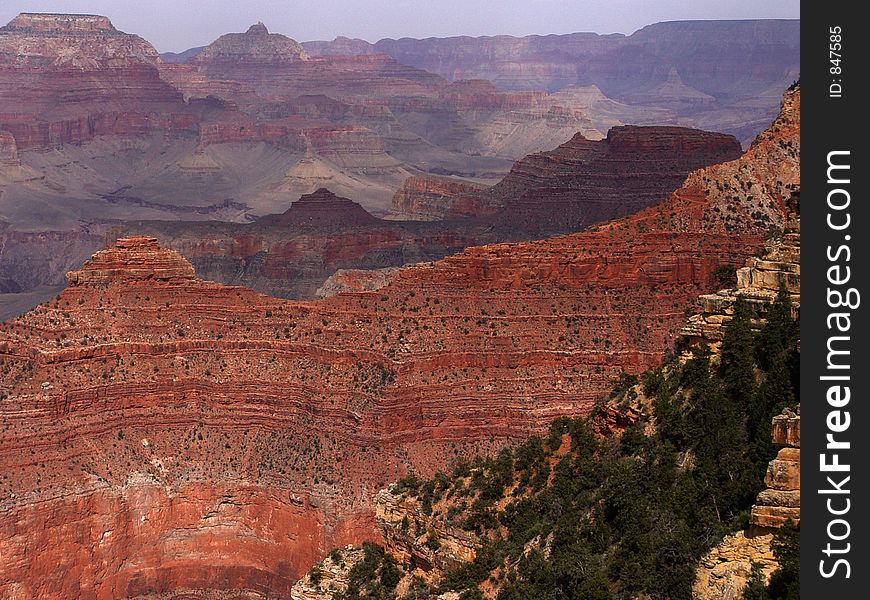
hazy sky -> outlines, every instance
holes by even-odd
[[[631,33],[645,25],[665,20],[698,19],[799,18],[799,0],[381,0],[8,0],[0,0],[0,21],[4,24],[20,12],[72,12],[108,15],[118,29],[144,36],[161,51],[176,51],[207,44],[223,33],[244,30],[256,21],[263,21],[271,31],[285,34],[299,41],[323,39],[330,40],[339,35],[375,41],[382,38],[509,34],[518,35],[592,31],[600,33]]]

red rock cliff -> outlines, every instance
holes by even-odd
[[[799,181],[799,89],[787,94],[781,119],[742,158],[691,173],[685,185],[658,206],[590,231],[537,242],[483,246],[435,263],[399,270],[381,290],[335,296],[316,303],[289,302],[190,278],[188,264],[144,239],[125,240],[89,263],[58,298],[0,327],[0,473],[0,549],[12,559],[0,565],[0,594],[30,597],[112,597],[188,589],[251,589],[286,597],[292,584],[328,548],[377,536],[370,507],[373,493],[411,468],[429,475],[457,453],[489,451],[502,442],[541,430],[554,416],[583,414],[621,371],[637,373],[658,363],[698,294],[714,287],[712,274],[720,263],[737,264],[761,247],[769,222],[782,221],[785,201]]]

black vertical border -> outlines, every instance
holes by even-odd
[[[867,39],[870,35],[870,24],[858,14],[863,2],[803,3],[801,21],[802,157],[801,161],[802,281],[801,331],[801,414],[802,418],[801,489],[801,595],[804,600],[828,599],[849,600],[870,597],[870,561],[867,550],[870,545],[870,533],[866,525],[870,508],[866,491],[870,485],[867,463],[870,458],[870,421],[868,377],[870,373],[866,314],[870,307],[870,291],[866,284],[869,256],[870,222],[866,181],[869,177],[866,146],[870,100],[862,89],[869,60]],[[850,427],[836,437],[850,443],[851,448],[839,452],[839,461],[850,465],[849,495],[820,494],[820,490],[831,488],[827,476],[841,483],[843,473],[822,473],[819,455],[834,452],[826,449],[827,419],[832,408],[825,397],[831,382],[819,380],[821,376],[833,373],[827,369],[828,336],[848,335],[850,370],[837,372],[850,374],[851,401],[839,410],[849,411]],[[851,262],[838,261],[851,267],[851,280],[838,288],[855,287],[862,295],[859,308],[829,308],[827,298],[829,284],[827,270],[833,264],[826,253],[844,244],[851,248]],[[848,210],[852,222],[848,230],[834,231],[828,225],[828,193],[835,188],[847,189],[851,199]],[[847,185],[828,184],[828,153],[834,151],[848,151],[849,181]],[[831,312],[850,312],[852,330],[847,334],[829,330],[827,320]],[[841,73],[832,73],[831,36],[835,27],[841,27]],[[849,521],[849,537],[841,541],[829,540],[828,524],[837,517]],[[845,558],[851,567],[848,579],[842,563],[831,578],[822,577],[820,560],[829,573],[837,558]],[[842,509],[847,497],[851,502],[849,512],[839,517],[829,514],[827,499],[833,498],[833,509]],[[848,553],[825,555],[829,542],[834,549],[850,544]],[[831,83],[842,84],[841,97],[831,97]],[[846,531],[841,523],[833,525],[832,532],[839,537]],[[842,221],[842,211],[833,217]],[[836,201],[841,202],[844,196],[838,193]]]

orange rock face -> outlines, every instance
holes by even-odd
[[[750,523],[753,527],[768,530],[778,528],[790,520],[796,524],[800,524],[800,415],[799,407],[797,413],[787,409],[773,419],[772,437],[775,444],[787,446],[779,450],[776,457],[770,462],[764,482],[767,488],[759,493],[750,515]]]
[[[621,372],[638,373],[658,363],[697,295],[714,287],[713,273],[720,263],[738,264],[760,247],[769,222],[783,221],[784,202],[799,179],[799,89],[787,95],[781,120],[740,159],[697,171],[661,205],[590,231],[536,242],[477,247],[436,262],[398,270],[379,290],[336,295],[318,302],[291,302],[195,279],[184,259],[141,238],[126,239],[86,264],[60,296],[0,328],[0,552],[15,559],[0,564],[0,595],[24,597],[113,597],[185,589],[252,589],[279,597],[329,547],[377,536],[372,517],[372,495],[411,468],[429,475],[460,453],[483,452],[540,430],[558,415],[582,415]]]

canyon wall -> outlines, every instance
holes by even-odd
[[[16,557],[0,566],[0,590],[7,596],[123,597],[198,588],[206,599],[228,589],[287,598],[294,582],[329,548],[379,537],[371,507],[374,494],[412,469],[427,477],[458,455],[492,452],[502,444],[539,432],[557,415],[584,415],[622,372],[639,373],[660,363],[697,295],[715,288],[713,273],[720,264],[740,264],[762,247],[768,226],[785,223],[786,202],[799,182],[799,87],[785,95],[781,117],[741,158],[696,171],[660,205],[584,232],[541,241],[476,247],[436,262],[398,270],[376,291],[341,294],[316,302],[291,302],[195,279],[191,263],[147,237],[126,238],[69,275],[70,286],[55,299],[0,327],[0,487],[3,556]]]

